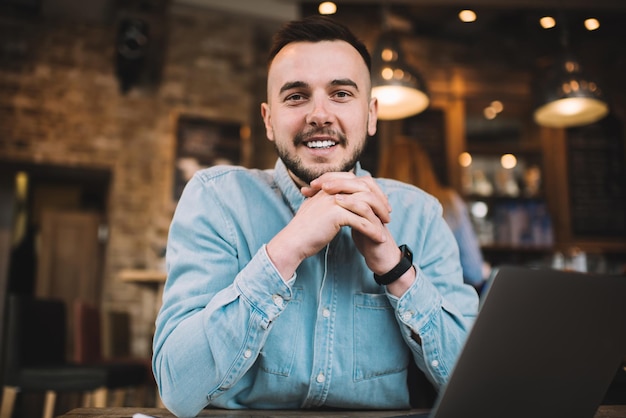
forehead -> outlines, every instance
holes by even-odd
[[[293,81],[305,81],[310,83],[317,80],[327,82],[331,80],[348,78],[354,80],[358,85],[368,83],[369,77],[369,71],[362,57],[354,47],[345,41],[322,41],[320,42],[299,42],[291,43],[282,48],[276,56],[269,67],[268,78],[270,87]]]

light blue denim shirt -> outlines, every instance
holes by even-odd
[[[193,417],[208,405],[225,408],[288,409],[327,407],[365,409],[408,408],[407,369],[411,356],[437,388],[446,382],[477,313],[478,299],[473,287],[463,284],[458,248],[437,200],[415,187],[392,180],[378,179],[378,184],[388,196],[392,209],[389,229],[398,244],[407,244],[413,251],[417,278],[411,288],[398,299],[379,286],[353,243],[349,228],[344,228],[322,252],[305,260],[286,284],[267,255],[265,246],[293,217],[304,199],[280,160],[274,170],[251,170],[238,167],[218,166],[198,172],[186,186],[173,217],[166,251],[168,276],[156,325],[153,361],[154,372],[164,404],[177,416]],[[421,337],[421,346],[411,336],[412,331]],[[369,175],[358,166],[356,175]]]

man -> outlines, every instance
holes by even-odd
[[[396,181],[371,178],[357,163],[368,135],[376,133],[377,101],[370,96],[370,57],[365,47],[347,29],[328,18],[316,17],[286,25],[277,35],[270,56],[268,74],[268,97],[261,109],[269,141],[274,141],[279,157],[274,170],[250,170],[239,167],[218,166],[198,172],[187,185],[173,218],[167,247],[168,275],[154,340],[154,371],[164,404],[177,416],[193,416],[206,406],[226,408],[311,408],[330,407],[367,409],[408,408],[407,367],[414,360],[436,387],[445,384],[477,311],[477,294],[463,282],[457,247],[436,200],[417,188]]]

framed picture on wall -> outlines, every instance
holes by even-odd
[[[186,184],[190,180],[194,173],[200,169],[222,164],[235,165],[242,165],[242,139],[243,128],[242,124],[236,122],[218,121],[201,116],[180,114],[176,122],[176,142],[174,176],[173,198],[177,202]]]

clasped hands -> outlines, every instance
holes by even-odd
[[[269,255],[285,280],[291,277],[296,268],[304,259],[317,253],[327,245],[337,234],[343,226],[351,227],[353,239],[357,248],[364,257],[369,269],[378,274],[383,274],[390,270],[400,261],[401,254],[395,241],[386,226],[390,221],[391,207],[386,196],[371,176],[359,177],[350,172],[332,172],[324,174],[311,182],[309,186],[302,187],[301,192],[307,198],[290,223],[271,240],[267,249]]]

